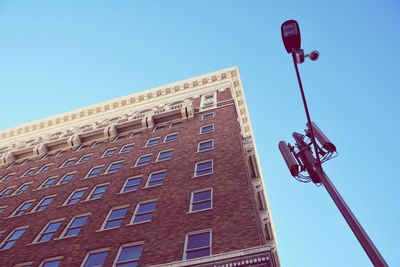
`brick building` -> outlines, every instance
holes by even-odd
[[[259,166],[238,69],[234,67],[213,73],[193,78],[30,123],[0,132],[0,266],[39,266],[43,267],[68,266],[155,266],[162,267],[189,266],[279,266],[273,229],[261,173]]]

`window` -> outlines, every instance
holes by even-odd
[[[147,147],[154,146],[158,144],[160,139],[158,136],[157,138],[153,138],[148,140],[146,143],[145,147]]]
[[[207,94],[208,95],[203,95],[201,99],[200,110],[216,107],[216,91],[215,93]]]
[[[72,192],[71,194],[65,202],[64,205],[72,204],[76,204],[79,203],[82,197],[85,193],[86,188],[82,188],[84,189],[78,189]]]
[[[214,112],[210,112],[212,113],[207,113],[202,115],[201,120],[206,120],[213,119],[214,117]]]
[[[59,221],[52,221],[47,224],[46,225],[35,239],[34,243],[46,242],[51,240],[54,236],[56,232],[60,227],[63,222],[62,220],[57,220]]]
[[[113,173],[118,172],[121,167],[122,167],[122,163],[124,162],[120,161],[118,162],[114,162],[110,164],[105,173]]]
[[[66,184],[68,183],[75,177],[76,173],[76,172],[72,173],[68,173],[63,176],[63,177],[59,182],[59,184]]]
[[[4,182],[10,180],[15,174],[16,173],[11,173],[6,175],[0,180],[2,182]]]
[[[180,121],[176,122],[171,123],[170,128],[178,127],[178,126],[182,124],[182,122]]]
[[[166,136],[165,135],[164,142],[164,143],[176,141],[177,139],[178,133],[173,133],[175,134],[170,134]]]
[[[204,134],[209,133],[214,131],[214,125],[212,124],[208,125],[207,125],[200,127],[200,134]]]
[[[136,208],[132,222],[133,224],[140,223],[148,222],[152,221],[153,214],[156,207],[157,201],[147,201],[145,202],[139,203]]]
[[[192,259],[211,255],[211,230],[202,230],[204,231],[199,231],[186,234],[185,242],[184,259]]]
[[[20,216],[24,214],[33,204],[34,200],[24,201],[13,213],[12,216]]]
[[[213,140],[206,140],[208,141],[203,141],[199,143],[198,142],[198,147],[197,152],[200,152],[212,150],[214,148],[214,144]]]
[[[120,149],[119,153],[125,153],[129,152],[133,150],[134,146],[133,144],[127,144],[129,145],[125,145]]]
[[[82,150],[91,146],[93,144],[91,143],[85,143],[81,145],[80,146],[77,150]]]
[[[140,176],[135,176],[137,177],[132,177],[127,179],[121,191],[122,192],[127,192],[136,191],[138,188],[141,182],[142,177]]]
[[[129,137],[130,138],[132,138],[140,134],[142,132],[132,132]]]
[[[39,171],[37,172],[42,173],[47,172],[50,168],[52,165],[53,164],[47,164],[43,166],[39,169]]]
[[[0,192],[0,198],[3,197],[5,197],[11,195],[11,194],[13,191],[15,187],[16,186],[11,186],[13,187],[8,187],[4,189]]]
[[[27,227],[24,228],[14,229],[1,244],[0,249],[2,250],[6,250],[12,248],[15,243],[23,234],[27,228]]]
[[[156,161],[158,162],[171,159],[172,157],[172,149],[168,150],[167,150],[159,152],[158,157],[157,155],[157,159]]]
[[[79,164],[84,163],[88,161],[92,158],[92,154],[86,154],[88,155],[83,155],[78,161],[77,163]]]
[[[71,158],[73,159],[68,159],[60,166],[63,167],[67,167],[72,166],[75,162],[75,158]]]
[[[1,206],[0,209],[0,214],[2,214],[5,210],[7,206]],[[0,236],[1,236],[1,235],[0,234]]]
[[[134,267],[138,266],[138,264],[140,257],[143,245],[141,244],[137,245],[132,244],[130,245],[123,245],[119,250],[113,266],[118,267],[130,267],[130,266]]]
[[[32,211],[34,212],[38,212],[43,211],[52,203],[55,197],[55,195],[51,196],[47,196],[42,199],[36,206],[37,207],[34,207]]]
[[[78,215],[80,216],[75,216],[70,222],[66,228],[61,236],[62,237],[70,237],[78,235],[85,224],[87,222],[89,215]]]
[[[149,154],[149,155],[138,156],[140,157],[138,158],[136,163],[135,166],[142,166],[147,165],[150,161],[151,163],[152,155],[153,154]]]
[[[25,183],[20,186],[13,194],[14,195],[18,195],[23,193],[31,186],[32,182],[27,182],[29,183]]]
[[[110,157],[114,155],[115,153],[116,155],[117,149],[118,148],[109,148],[111,149],[107,149],[103,154],[102,157]]]
[[[121,226],[126,215],[128,210],[128,209],[127,205],[126,207],[122,207],[116,208],[111,209],[106,219],[103,224],[102,229],[108,229],[117,228]]]
[[[89,178],[94,177],[100,174],[101,173],[104,166],[105,165],[100,165],[102,166],[98,166],[92,167],[92,168],[88,173],[85,178]]]
[[[88,253],[85,258],[84,263],[83,262],[81,266],[84,267],[103,267],[109,253],[109,250],[107,249],[99,249],[97,250],[88,252]]]
[[[39,188],[47,188],[55,184],[57,180],[57,177],[51,177],[47,178],[44,182]]]
[[[106,191],[108,187],[108,184],[102,184],[104,185],[99,185],[95,186],[91,193],[89,195],[87,199],[87,200],[91,200],[100,199]]]
[[[212,189],[204,189],[200,190],[197,190],[192,192],[191,197],[190,209],[189,210],[190,212],[194,212],[202,210],[211,209],[212,207]]]
[[[206,160],[208,161],[204,161],[196,163],[195,168],[195,176],[201,176],[211,174],[213,173],[213,160]]]
[[[63,150],[60,151],[54,156],[59,157],[65,154],[67,152]]]
[[[37,170],[37,169],[38,168],[34,167],[29,169],[21,176],[30,176],[35,174]]]
[[[161,171],[159,172],[151,173],[149,176],[146,187],[148,187],[162,185],[164,182],[166,174],[166,171]]]
[[[33,262],[25,262],[23,263],[19,263],[12,266],[14,267],[33,267]]]
[[[62,258],[58,258],[60,257],[57,258],[47,259],[42,262],[39,267],[59,267],[61,263]]]
[[[104,141],[97,141],[93,143],[91,147],[91,148],[95,148],[100,146],[100,145],[104,143]]]
[[[154,128],[153,132],[155,132],[155,131],[167,128],[167,126],[170,126],[167,124],[163,124],[165,125],[159,125],[155,127]]]

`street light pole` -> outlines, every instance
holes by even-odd
[[[304,62],[304,58],[308,56],[312,60],[316,60],[320,54],[315,50],[308,55],[304,55],[304,51],[300,48],[301,46],[300,30],[297,22],[293,20],[289,20],[282,24],[281,30],[284,43],[287,52],[292,54],[293,61],[306,115],[308,123],[305,136],[296,132],[292,133],[297,146],[292,146],[283,141],[279,142],[279,148],[292,175],[298,180],[302,182],[308,182],[312,181],[316,184],[322,184],[326,189],[366,253],[373,264],[377,267],[387,267],[388,265],[365,231],[340,194],[322,168],[322,163],[334,157],[336,152],[336,148],[333,144],[317,126],[311,120],[297,64]],[[299,173],[305,170],[309,176],[305,176]],[[313,145],[315,156],[313,154],[311,147],[311,142]],[[310,139],[308,143],[306,141],[306,135]],[[318,146],[316,138],[321,145],[321,147]],[[321,161],[320,155],[323,157]]]

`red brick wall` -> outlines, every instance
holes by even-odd
[[[261,245],[262,241],[258,231],[258,215],[254,207],[249,177],[246,171],[239,125],[237,121],[234,104],[213,110],[216,118],[206,121],[201,121],[201,113],[196,114],[195,118],[171,129],[161,129],[154,132],[145,132],[132,138],[104,144],[96,148],[91,148],[80,151],[70,151],[59,158],[52,158],[28,163],[23,166],[0,170],[0,178],[12,171],[20,175],[31,166],[40,166],[50,162],[55,163],[48,172],[25,178],[16,178],[0,184],[0,190],[12,184],[19,185],[26,181],[34,180],[33,186],[26,192],[21,195],[0,199],[0,206],[8,205],[6,211],[0,215],[0,230],[6,230],[1,240],[15,227],[29,225],[28,229],[12,248],[6,251],[0,251],[0,266],[6,266],[27,261],[34,261],[34,266],[38,265],[43,259],[56,256],[64,256],[61,266],[79,266],[89,250],[111,247],[106,266],[111,266],[120,245],[137,241],[145,241],[139,265],[146,266],[181,260],[186,232],[208,228],[212,228],[212,254],[216,254]],[[74,237],[29,245],[50,219],[66,218],[55,236],[58,237],[71,218],[75,215],[91,212],[91,216],[79,235]],[[86,191],[85,198],[94,185],[106,182],[112,183],[102,199],[60,207],[73,190],[83,187],[90,187]],[[13,218],[4,218],[25,200],[36,199],[35,205],[43,196],[57,194],[55,201],[43,212],[28,214]],[[192,214],[188,214],[191,191],[213,186],[213,209]],[[137,203],[155,198],[158,202],[152,222],[127,226],[132,216]],[[103,231],[98,231],[111,208],[129,203],[129,211],[121,228]],[[101,164],[107,164],[119,160],[124,160],[122,169],[118,173],[82,180],[91,167]],[[153,152],[153,162],[158,152],[169,148],[173,149],[173,159],[164,162],[154,163],[141,167],[133,167],[136,160],[139,155]],[[48,176],[63,174],[74,170],[78,171],[77,176],[68,184],[34,191]],[[194,164],[205,159],[214,159],[214,174],[193,178]],[[166,180],[162,186],[143,189],[149,173],[167,168]],[[144,174],[139,191],[118,194],[127,177]],[[162,144],[148,148],[143,147],[149,138],[167,135],[174,132],[179,133],[177,142]],[[134,150],[125,154],[118,154],[108,158],[100,158],[105,149],[135,142]],[[94,153],[91,160],[83,164],[59,169],[58,167],[66,158],[79,157],[88,153]],[[198,141],[214,138],[214,150],[196,154]],[[203,135],[198,135],[199,127],[210,123],[215,123],[215,132]],[[219,94],[218,101],[230,99],[229,90]]]

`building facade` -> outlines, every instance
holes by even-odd
[[[273,228],[238,69],[235,67],[160,87],[27,124],[0,132],[0,266],[39,266],[43,267],[66,266],[156,266],[160,267],[195,266],[279,266]]]

